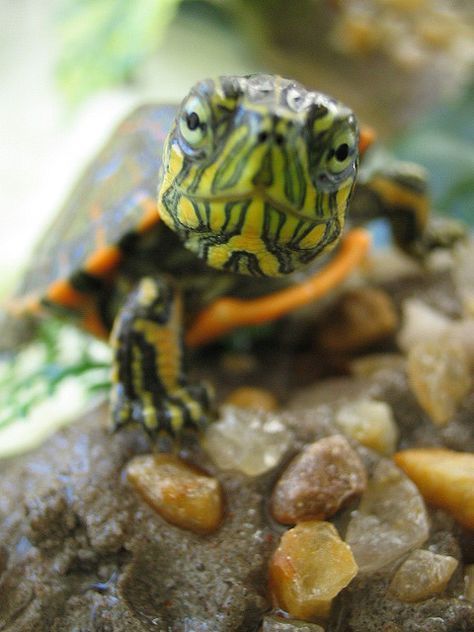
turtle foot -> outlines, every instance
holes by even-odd
[[[466,240],[468,233],[468,228],[463,224],[455,219],[443,217],[435,217],[431,219],[420,240],[413,244],[412,253],[415,257],[423,261],[434,250],[452,250],[461,242]]]
[[[213,394],[211,388],[206,384],[197,383],[180,387],[162,397],[147,391],[142,394],[140,398],[131,398],[126,395],[121,384],[114,384],[111,395],[111,421],[113,431],[117,430],[127,425],[138,424],[150,435],[167,434],[173,436],[178,436],[186,429],[200,430],[206,427],[215,416],[213,408]]]

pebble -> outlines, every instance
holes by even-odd
[[[275,411],[278,407],[278,402],[275,396],[269,391],[265,389],[254,387],[245,386],[234,390],[229,395],[226,400],[226,403],[232,405],[243,408],[254,410]]]
[[[412,347],[421,342],[432,340],[438,340],[446,334],[450,327],[453,321],[441,313],[420,300],[415,298],[405,299],[402,305],[402,326],[397,337],[398,344],[403,351],[408,353]]]
[[[257,476],[275,467],[289,448],[292,438],[291,433],[277,414],[259,410],[250,410],[228,405],[221,408],[221,419],[210,425],[205,432],[202,442],[204,448],[217,466],[224,470],[234,470],[239,471],[249,476]]]
[[[305,447],[303,451],[292,460],[274,487],[270,505],[272,514],[277,521],[283,524],[294,524],[302,520],[313,519],[323,520],[333,515],[346,503],[365,490],[367,482],[366,471],[359,457],[342,435],[334,435],[319,440]]]
[[[395,573],[388,590],[390,596],[404,602],[415,602],[427,599],[444,591],[459,562],[453,557],[434,553],[430,551],[418,549],[412,552]]]
[[[367,287],[361,287],[346,292],[332,311],[328,314],[327,319],[320,324],[318,332],[318,341],[324,348],[334,352],[350,352],[358,350],[380,341],[393,334],[398,326],[398,316],[392,300],[387,293],[379,289]]]
[[[329,615],[332,599],[357,575],[357,567],[350,548],[339,536],[334,526],[329,522],[313,520],[301,523],[284,533],[278,547],[271,558],[269,572],[271,593],[278,607],[297,618],[307,620],[312,620],[317,617],[325,618]]]
[[[465,244],[463,248],[458,248],[456,254],[456,264],[453,270],[453,277],[463,304],[464,312],[469,318],[474,318],[474,277],[473,273],[474,265],[474,242],[472,239]]]
[[[474,318],[467,318],[456,321],[454,321],[447,334],[450,340],[454,341],[460,345],[468,356],[471,372],[474,372]]]
[[[464,572],[464,576],[465,588],[464,595],[467,600],[474,602],[474,564],[469,564],[465,566]]]
[[[398,466],[403,469],[416,485],[427,502],[435,506],[440,507],[452,515],[456,520],[469,529],[474,529],[474,453],[460,452],[445,449],[431,448],[421,448],[404,450],[395,454],[394,459]]]
[[[352,550],[361,573],[372,573],[386,566],[424,543],[429,535],[428,517],[423,500],[417,488],[409,478],[389,460],[383,459],[375,467],[366,491],[363,495],[358,510],[353,512],[346,533],[346,540]]]
[[[268,615],[264,617],[261,629],[261,632],[324,632],[324,628],[319,625],[314,623],[304,622],[293,619],[287,619],[273,615]]]
[[[343,433],[359,442],[363,445],[385,456],[393,454],[396,448],[399,432],[390,406],[384,402],[368,399],[360,399],[341,407],[337,412],[335,418],[335,423]]]
[[[382,370],[399,370],[405,366],[405,359],[403,355],[399,353],[372,353],[356,357],[350,361],[350,373],[356,377],[370,377]]]
[[[407,299],[403,304],[403,324],[397,339],[400,348],[407,354],[417,343],[429,341],[451,340],[461,345],[469,358],[471,370],[474,370],[474,314],[466,314],[462,319],[452,319],[448,317],[417,299]]]
[[[446,425],[451,419],[471,387],[470,365],[468,355],[460,344],[453,340],[442,338],[443,339],[420,342],[410,349],[407,362],[407,373],[410,386],[420,405],[436,425]]]
[[[207,475],[172,454],[135,456],[127,466],[127,479],[150,506],[155,510],[167,521],[182,528],[201,534],[211,533],[219,527],[223,518],[223,496],[220,484],[217,479]]]

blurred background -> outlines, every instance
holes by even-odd
[[[59,206],[81,168],[107,136],[115,122],[136,104],[145,101],[179,101],[193,82],[205,76],[228,73],[275,72],[299,79],[309,87],[329,92],[347,102],[401,157],[426,164],[431,173],[436,207],[467,219],[474,211],[474,103],[472,85],[474,51],[473,0],[258,0],[133,0],[0,0],[0,67],[3,95],[0,101],[0,268],[0,292],[10,286],[28,255],[35,239]]]
[[[474,2],[465,0],[205,0],[0,0],[0,68],[2,89],[0,103],[0,297],[8,293],[26,263],[34,243],[59,208],[71,185],[122,116],[140,102],[179,102],[193,82],[206,76],[232,73],[273,72],[298,79],[308,87],[331,93],[351,106],[363,122],[373,126],[386,146],[401,158],[425,164],[430,174],[435,208],[474,224]]]

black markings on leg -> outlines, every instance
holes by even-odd
[[[184,372],[183,353],[181,301],[179,294],[163,279],[144,278],[130,296],[115,322],[111,339],[114,352],[111,401],[113,425],[115,429],[130,423],[140,423],[147,432],[153,435],[162,432],[177,436],[185,426],[203,427],[206,423],[210,404],[208,391],[202,385],[189,385]]]

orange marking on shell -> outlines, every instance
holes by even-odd
[[[343,239],[339,250],[327,266],[302,283],[257,299],[249,300],[242,300],[234,298],[222,298],[201,312],[192,324],[186,335],[187,345],[194,346],[204,344],[238,327],[259,324],[272,321],[327,294],[331,290],[339,286],[364,259],[370,247],[370,235],[365,229],[353,229]]]
[[[87,301],[87,297],[82,293],[78,291],[72,286],[68,280],[59,279],[51,284],[46,295],[46,298],[53,303],[66,307],[76,309],[84,305]]]
[[[116,268],[120,262],[122,257],[122,254],[118,246],[110,245],[111,246],[106,246],[98,250],[87,259],[84,266],[84,270],[88,273],[94,276],[102,277]]]
[[[91,305],[89,309],[85,313],[83,318],[81,322],[81,326],[87,331],[96,337],[103,339],[107,341],[110,333],[103,323],[97,310],[95,305]]]
[[[159,221],[160,221],[160,217],[158,211],[158,206],[154,201],[146,199],[141,203],[144,209],[144,213],[137,227],[138,232],[142,233],[146,232]]]
[[[367,149],[375,142],[376,138],[376,133],[374,129],[368,126],[364,126],[360,129],[359,144],[359,152],[362,157]]]

